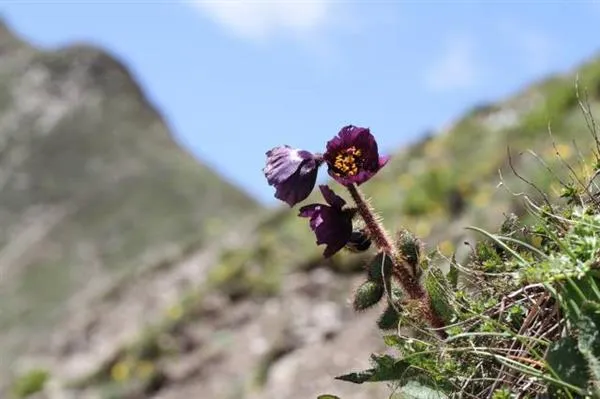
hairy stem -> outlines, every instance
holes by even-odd
[[[358,212],[365,224],[371,238],[379,250],[385,253],[392,261],[393,266],[392,273],[395,279],[399,282],[403,289],[411,299],[419,301],[424,316],[430,326],[435,329],[438,336],[443,339],[448,335],[441,329],[446,325],[433,307],[429,296],[418,280],[410,265],[402,254],[398,250],[391,239],[389,234],[383,226],[375,212],[362,193],[356,185],[353,184],[346,186],[357,207]]]
[[[347,187],[357,207],[358,212],[362,218],[370,234],[371,238],[376,244],[379,249],[387,253],[393,252],[394,248],[392,241],[389,235],[378,219],[373,209],[364,197],[362,193],[355,184],[347,186]]]

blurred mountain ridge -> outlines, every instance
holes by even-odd
[[[191,246],[197,248],[219,234],[224,224],[261,209],[257,202],[195,159],[175,142],[162,116],[156,111],[126,67],[111,55],[98,48],[77,44],[54,50],[38,49],[18,39],[4,21],[0,26],[0,273],[0,301],[3,305],[0,314],[0,356],[4,371],[25,344],[31,347],[35,334],[45,336],[45,330],[58,322],[64,313],[69,297],[84,298],[84,293],[119,276],[137,271],[181,253]]]

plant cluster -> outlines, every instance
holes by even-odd
[[[328,257],[345,248],[355,253],[376,249],[365,269],[366,280],[357,289],[352,302],[356,311],[365,310],[384,300],[386,305],[377,323],[390,353],[372,355],[373,368],[336,377],[354,383],[387,381],[400,397],[429,398],[561,398],[600,397],[600,199],[595,180],[600,172],[600,143],[596,137],[595,164],[587,178],[572,172],[570,181],[562,181],[562,201],[553,203],[544,194],[541,205],[521,193],[522,198],[529,212],[526,220],[510,214],[497,232],[491,233],[472,227],[483,239],[470,247],[468,260],[445,259],[449,269],[442,272],[439,253],[424,253],[422,242],[410,232],[402,228],[393,236],[385,229],[376,213],[359,188],[385,166],[388,158],[379,156],[375,139],[368,128],[346,126],[328,143],[324,154],[316,154],[287,146],[277,147],[267,152],[267,162],[264,172],[269,184],[275,187],[277,198],[293,206],[307,198],[314,189],[319,166],[326,165],[330,176],[347,190],[354,204],[349,205],[327,185],[319,187],[326,202],[300,206],[299,216],[307,219],[319,245],[325,245],[324,257]],[[320,398],[336,398],[332,394]]]
[[[399,232],[395,241],[384,227],[374,209],[365,198],[359,186],[370,180],[388,162],[389,157],[379,155],[377,142],[368,128],[350,125],[342,128],[338,134],[327,143],[325,153],[321,154],[293,148],[287,145],[274,148],[267,152],[267,162],[263,171],[269,184],[276,188],[275,197],[293,206],[308,197],[314,188],[319,167],[325,163],[330,176],[347,190],[354,203],[351,207],[326,184],[319,187],[326,204],[316,203],[303,206],[299,209],[299,217],[309,218],[309,223],[316,236],[316,244],[325,244],[324,257],[329,257],[345,247],[355,251],[367,250],[373,244],[377,251],[368,269],[367,280],[357,290],[354,301],[355,310],[363,310],[376,304],[385,297],[389,305],[379,321],[384,325],[397,316],[403,306],[411,308],[416,320],[423,320],[432,333],[442,339],[447,335],[443,328],[445,321],[420,280],[420,243],[411,235],[406,232]]]

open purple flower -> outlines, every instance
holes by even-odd
[[[331,256],[343,248],[350,239],[352,234],[352,221],[355,211],[354,209],[342,209],[346,203],[344,199],[335,194],[327,185],[320,185],[319,187],[324,198],[329,205],[319,204],[312,204],[304,206],[300,208],[299,217],[310,217],[310,226],[317,238],[317,245],[325,244],[326,246],[323,254],[326,258]]]
[[[327,144],[327,150],[323,156],[328,165],[328,174],[341,184],[347,186],[353,184],[359,185],[370,179],[373,176],[385,165],[390,158],[386,156],[382,157],[379,156],[377,143],[375,139],[368,128],[357,127],[352,125],[349,125],[342,128],[336,137],[330,140]]]
[[[287,145],[276,147],[266,152],[267,158],[266,166],[263,170],[269,185],[276,187],[275,197],[287,203],[291,207],[308,197],[315,186],[318,169],[323,161],[322,157],[303,150],[294,149]]]

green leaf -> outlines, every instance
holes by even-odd
[[[407,362],[401,360],[397,360],[388,355],[376,355],[374,354],[370,357],[375,365],[373,368],[358,372],[351,373],[336,377],[336,379],[344,381],[352,382],[357,384],[361,384],[365,382],[374,382],[399,380],[411,365]]]
[[[436,311],[443,317],[446,322],[449,322],[453,317],[455,313],[453,306],[451,304],[451,296],[453,291],[451,289],[447,279],[441,270],[435,267],[431,267],[426,273],[424,285],[431,298],[432,304]]]
[[[579,331],[578,348],[587,361],[589,372],[596,385],[600,384],[600,310],[596,307],[590,304],[585,304],[583,308],[582,314],[577,325]],[[600,389],[597,385],[595,389]]]
[[[340,399],[340,397],[333,395],[327,394],[323,394],[325,395],[320,395],[316,398],[319,399]]]
[[[415,381],[410,381],[400,389],[401,394],[403,399],[446,399],[449,397],[443,392],[421,384]]]
[[[553,370],[557,377],[567,383],[583,389],[587,387],[588,381],[588,377],[586,365],[586,361],[582,353],[579,351],[577,341],[572,337],[567,336],[553,343],[548,350],[546,357],[547,364]]]
[[[385,335],[383,338],[384,342],[387,346],[394,347],[396,348],[401,346],[403,343],[402,339],[399,335],[395,334],[390,334],[392,335]]]
[[[353,305],[355,310],[358,311],[366,309],[378,303],[381,299],[384,293],[384,288],[383,284],[369,280],[360,285],[357,290],[355,294]]]

